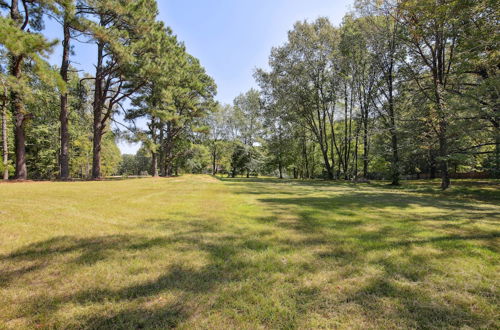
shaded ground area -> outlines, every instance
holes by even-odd
[[[401,188],[391,188],[382,183],[360,184],[264,179],[216,179],[206,176],[185,176],[180,178],[90,182],[7,185],[0,187],[0,328],[233,328],[244,329],[267,328],[464,328],[498,328],[499,291],[500,193],[498,182],[459,181],[449,192],[439,192],[438,183],[413,182]]]

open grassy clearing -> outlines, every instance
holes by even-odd
[[[292,181],[265,179],[217,179],[207,176],[184,176],[179,178],[141,179],[99,182],[0,184],[0,328],[139,328],[162,327],[199,328],[374,328],[499,328],[499,298],[500,192],[498,181],[480,185],[462,180],[445,193],[438,191],[438,183],[419,182],[397,189],[381,185]]]

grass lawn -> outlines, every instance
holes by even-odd
[[[256,179],[218,179],[208,176],[186,176],[176,178],[138,179],[98,182],[0,184],[0,328],[162,328],[167,327],[224,329],[303,328],[499,328],[500,276],[500,182],[491,181],[480,184],[468,181],[455,182],[452,189],[443,193],[438,190],[439,183],[414,182],[401,188],[390,188],[382,184],[358,184]]]

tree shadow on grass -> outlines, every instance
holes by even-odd
[[[422,218],[414,209],[425,207],[435,209],[434,221],[446,220],[453,220],[455,210],[460,212],[460,217],[468,217],[472,220],[488,219],[500,223],[500,208],[491,205],[477,205],[473,203],[448,198],[440,199],[433,197],[408,194],[400,194],[396,192],[363,192],[349,191],[344,193],[323,197],[318,197],[270,198],[259,198],[260,201],[270,206],[274,210],[286,210],[291,206],[295,207],[298,212],[304,212],[304,219],[309,215],[329,214],[333,219],[342,216],[350,216],[362,213],[370,216],[382,215],[391,217],[391,212],[393,218],[399,217],[403,221],[411,221],[412,216],[418,220]]]
[[[356,190],[380,190],[395,194],[406,193],[415,193],[432,198],[447,199],[452,198],[496,204],[500,203],[500,181],[496,180],[483,181],[467,180],[454,180],[451,188],[445,191],[440,190],[440,181],[405,181],[399,186],[394,186],[390,185],[386,182],[358,183],[349,181],[341,180],[332,181],[320,180],[276,179],[278,178],[218,178],[223,182],[233,183],[238,186],[243,194],[291,194],[300,195],[305,193],[297,190],[293,192],[279,191],[269,191],[270,187],[274,186],[279,187],[287,186],[294,187],[305,187],[313,189],[316,191],[328,191],[329,188],[340,188]]]
[[[97,315],[86,318],[81,318],[78,322],[78,328],[89,329],[171,329],[175,328],[184,320],[189,316],[183,309],[182,305],[176,304],[172,304],[155,308],[131,308],[122,310],[118,312],[105,313],[101,315]]]
[[[60,257],[70,254],[70,258],[63,261],[68,266],[75,265],[90,266],[109,257],[110,254],[126,250],[141,250],[150,248],[156,245],[163,245],[171,243],[171,240],[164,237],[151,238],[125,235],[108,235],[106,236],[89,237],[59,236],[43,241],[30,244],[5,255],[0,255],[0,264],[5,263],[10,263],[9,267],[3,267],[0,271],[0,287],[6,286],[13,280],[21,278],[24,275],[40,270],[60,261]],[[16,268],[16,264],[21,264],[22,266]]]
[[[370,193],[367,198],[365,193],[351,192],[328,197],[264,198],[258,199],[265,204],[274,215],[274,225],[298,231],[302,233],[319,235],[332,244],[338,244],[344,241],[354,242],[366,251],[388,249],[419,244],[446,244],[458,246],[460,241],[479,240],[489,240],[487,248],[498,253],[498,243],[497,239],[500,235],[497,224],[500,224],[500,209],[491,205],[476,205],[448,199],[440,200],[425,196],[401,195],[394,193]],[[278,221],[281,215],[288,212],[296,215],[296,221]],[[423,207],[430,208],[431,213],[422,215],[418,210]],[[484,224],[489,227],[479,227],[475,224]],[[421,238],[422,233],[431,237]]]
[[[28,245],[9,254],[0,256],[0,263],[9,266],[0,273],[1,285],[5,288],[22,279],[23,275],[43,275],[46,268],[63,266],[58,282],[72,276],[79,266],[91,266],[98,262],[113,259],[117,254],[130,252],[135,253],[157,247],[167,247],[176,242],[187,241],[187,238],[177,237],[147,237],[127,235],[112,235],[105,236],[82,238],[67,236],[58,237]],[[32,297],[26,301],[18,302],[20,315],[31,319],[33,325],[40,327],[52,327],[57,312],[66,304],[77,304],[83,306],[113,302],[128,301],[141,301],[153,297],[162,292],[171,291],[198,293],[208,291],[215,283],[226,280],[224,273],[211,268],[191,269],[183,265],[174,264],[162,275],[155,279],[117,289],[89,288],[73,292],[50,294],[45,293]],[[169,307],[162,306],[159,310],[144,308],[139,304],[137,309],[106,313],[100,316],[92,315],[80,320],[79,328],[100,328],[108,325],[112,328],[140,328],[144,325],[148,327],[172,327],[189,316],[180,302]],[[193,244],[198,244],[194,240],[188,239]],[[33,262],[34,266],[23,266]]]
[[[112,260],[130,252],[135,253],[160,248],[175,250],[182,254],[194,250],[206,257],[205,264],[200,267],[174,261],[159,276],[120,287],[107,288],[103,287],[89,287],[82,283],[83,288],[76,291],[62,293],[58,292],[50,293],[44,290],[27,300],[19,302],[19,317],[28,317],[34,327],[57,327],[57,315],[67,306],[108,306],[112,304],[129,306],[133,304],[137,308],[121,307],[115,310],[89,313],[78,317],[78,328],[99,328],[103,327],[120,328],[152,328],[173,327],[186,320],[196,311],[196,297],[208,294],[230,283],[245,282],[255,274],[265,272],[266,276],[275,272],[285,272],[284,265],[275,266],[279,261],[271,257],[266,263],[244,258],[241,253],[260,253],[273,247],[269,241],[262,240],[268,233],[251,233],[241,236],[235,234],[213,235],[222,234],[221,230],[194,220],[184,224],[185,228],[177,228],[170,236],[150,237],[127,235],[117,235],[81,238],[68,236],[59,237],[31,244],[0,257],[0,263],[4,262],[19,272],[43,277],[45,273],[52,272],[52,266],[59,270],[55,283],[70,278],[82,266],[91,267],[98,262]],[[175,294],[175,302],[157,306],[148,306],[149,302],[158,298],[163,294]],[[23,280],[14,273],[8,273],[11,281],[3,283],[6,287]],[[168,219],[152,219],[144,221],[151,223],[172,223],[172,227],[177,226]],[[44,266],[27,268],[21,265],[36,262]]]
[[[424,329],[455,328],[460,328],[466,325],[480,325],[484,326],[489,323],[483,319],[478,315],[471,313],[466,304],[444,304],[424,291],[419,289],[418,286],[395,282],[383,277],[379,277],[372,280],[367,284],[357,290],[346,298],[344,302],[354,303],[358,305],[368,317],[375,319],[382,317],[388,319],[395,320],[397,323],[402,324],[409,328]],[[389,309],[381,309],[380,307],[387,300],[394,300],[398,301],[398,307]]]
[[[409,213],[414,205],[436,207],[448,212],[458,210],[464,215],[484,212],[494,219],[499,215],[494,207],[477,207],[450,200],[440,201],[420,196],[400,196],[394,193],[370,194],[370,199],[363,200],[363,194],[351,193],[329,197],[284,198],[267,198],[259,200],[275,213],[265,221],[254,217],[254,222],[266,228],[235,227],[199,219],[180,221],[169,219],[146,219],[143,224],[159,230],[155,236],[114,235],[82,238],[68,236],[58,237],[26,246],[0,257],[0,261],[11,265],[3,275],[7,280],[4,285],[9,286],[28,274],[44,275],[44,268],[65,263],[74,271],[130,253],[141,253],[156,249],[182,254],[196,253],[203,262],[195,265],[174,260],[156,276],[111,288],[82,286],[74,291],[62,293],[39,292],[35,297],[19,303],[19,314],[32,320],[33,325],[57,326],[51,323],[67,306],[92,307],[94,311],[80,314],[75,322],[77,328],[163,328],[180,326],[195,315],[216,311],[223,314],[231,310],[257,327],[278,328],[298,328],[301,317],[313,309],[313,313],[337,309],[348,304],[356,304],[362,317],[393,326],[420,328],[469,326],[474,327],[485,326],[491,321],[457,302],[431,296],[419,283],[428,283],[430,276],[442,275],[446,271],[436,265],[441,259],[463,258],[477,253],[477,245],[463,243],[477,240],[493,242],[490,248],[493,253],[498,232],[469,227],[460,231],[460,235],[444,234],[438,231],[431,238],[417,236],[424,230],[429,230],[423,223],[399,218],[386,210],[398,207]],[[361,283],[359,287],[346,293],[343,301],[337,301],[334,292],[324,293],[322,288],[304,284],[316,275],[336,271],[340,278]],[[436,249],[422,255],[409,248],[430,244]],[[382,212],[384,220],[357,218],[359,212],[370,214]],[[150,305],[165,294],[175,297],[164,304]],[[273,232],[298,232],[296,237],[274,237]],[[296,221],[280,221],[283,213],[296,215]],[[62,282],[74,273],[63,271],[56,281]],[[433,222],[454,221],[439,214]],[[363,227],[374,222],[380,225],[371,231]],[[371,276],[367,270],[372,266],[381,272]],[[490,304],[494,304],[494,297],[483,298]],[[388,253],[373,257],[367,255],[379,252]],[[443,288],[436,284],[436,292]],[[116,306],[110,310],[103,306]],[[331,284],[328,279],[322,285]]]

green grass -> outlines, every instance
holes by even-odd
[[[499,299],[500,187],[498,181],[479,183],[458,180],[450,191],[440,192],[438,182],[414,182],[399,188],[391,188],[382,183],[358,184],[262,179],[218,179],[207,176],[184,176],[170,179],[141,179],[99,182],[0,184],[0,328],[200,328],[274,329],[335,328],[499,328]]]

